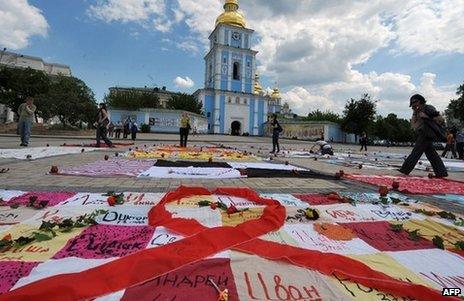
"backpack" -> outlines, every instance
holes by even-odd
[[[433,106],[427,105],[426,105],[424,109],[424,112],[431,118],[429,119],[424,119],[424,123],[432,130],[436,137],[436,141],[441,142],[447,142],[447,139],[446,130],[444,126],[445,122],[444,118],[440,114]]]

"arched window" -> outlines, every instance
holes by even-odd
[[[240,64],[238,62],[234,62],[233,67],[233,79],[236,80],[240,80]]]
[[[231,97],[228,97],[228,103],[232,103],[232,101]]]
[[[240,98],[238,97],[236,97],[235,103],[238,104],[240,104]]]
[[[248,103],[247,99],[245,97],[244,102],[244,104],[247,105]]]

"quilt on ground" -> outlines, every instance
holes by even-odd
[[[251,190],[242,188],[222,188],[212,191],[199,187],[181,187],[168,193],[122,193],[28,192],[0,190],[2,201],[0,208],[0,300],[71,300],[82,299],[109,300],[216,300],[227,289],[229,300],[454,300],[440,295],[443,287],[464,288],[464,259],[461,247],[464,239],[464,228],[458,224],[460,216],[432,217],[415,210],[416,200],[402,197],[400,203],[393,203],[394,198],[384,203],[376,203],[372,195],[352,194],[352,204],[332,195],[304,194],[258,194]],[[35,206],[43,201],[49,201],[44,207]],[[443,238],[443,245],[438,244],[435,237]]]
[[[51,146],[47,147],[32,147],[17,149],[0,149],[0,158],[10,158],[24,160],[31,160],[62,155],[77,154],[81,153],[83,151],[82,147],[60,147]],[[86,152],[100,150],[97,148],[86,148],[84,151]]]

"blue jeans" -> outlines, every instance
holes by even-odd
[[[21,143],[27,145],[29,144],[29,140],[32,126],[32,120],[20,120],[18,123],[19,132],[21,137]]]

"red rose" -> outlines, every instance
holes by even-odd
[[[113,196],[109,196],[107,199],[107,201],[110,206],[114,206],[116,205],[116,201],[117,201],[115,197]]]
[[[231,206],[227,209],[227,213],[229,214],[233,214],[238,212],[238,209],[233,205],[229,205]]]
[[[380,186],[379,188],[379,192],[380,196],[384,197],[388,195],[389,190],[387,186]]]
[[[214,210],[217,208],[217,203],[214,202],[210,204],[210,208]]]

